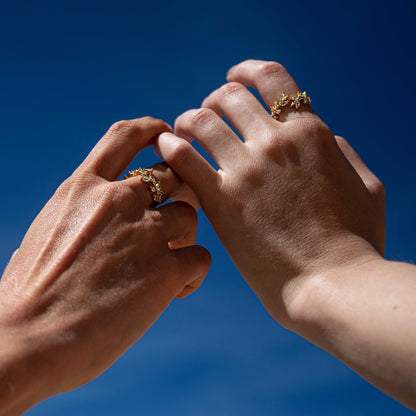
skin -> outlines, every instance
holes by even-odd
[[[72,176],[63,183],[32,224],[18,250],[13,256],[0,282],[0,415],[17,415],[46,398],[78,387],[97,377],[146,332],[175,297],[183,298],[198,288],[210,268],[210,255],[204,248],[195,245],[197,222],[196,211],[187,202],[174,202],[155,209],[148,186],[138,176],[121,181],[117,179],[140,150],[152,143],[157,135],[172,129],[161,121],[147,117],[114,124]],[[179,179],[163,162],[154,167],[154,176],[160,181],[167,198],[176,196],[196,204]]]
[[[384,187],[344,139],[336,137],[309,105],[303,103],[298,110],[286,106],[276,121],[246,87],[256,88],[268,108],[284,92],[292,96],[301,91],[284,67],[274,62],[248,60],[237,65],[228,72],[227,83],[206,98],[201,108],[187,111],[175,121],[175,134],[163,133],[156,142],[156,149],[169,165],[195,192],[203,209],[238,269],[271,315],[276,321],[334,355],[376,386],[411,408],[416,409],[416,326],[416,268],[411,265],[392,262],[384,260],[385,220]],[[217,171],[188,143],[195,138],[219,165]],[[224,115],[243,140],[221,119]]]

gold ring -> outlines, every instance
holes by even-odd
[[[305,104],[311,104],[311,97],[307,96],[306,91],[302,92],[297,92],[296,96],[291,97],[283,92],[279,100],[275,100],[273,106],[270,106],[271,115],[274,119],[278,120],[278,118],[283,108],[287,106],[294,107],[298,109],[302,103]]]
[[[148,183],[150,191],[151,191],[153,200],[157,203],[161,203],[164,193],[161,188],[160,182],[156,180],[156,179],[153,175],[153,168],[143,169],[139,167],[139,168],[135,170],[129,171],[128,175],[124,175],[124,179],[126,179],[137,176],[141,176],[141,180],[146,183]]]

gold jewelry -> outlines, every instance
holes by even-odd
[[[151,191],[153,200],[157,203],[161,203],[164,193],[161,188],[160,182],[156,180],[156,179],[153,175],[153,168],[143,169],[139,167],[139,169],[129,171],[128,175],[125,175],[124,179],[126,179],[137,176],[141,176],[141,181],[148,183],[150,191]]]
[[[307,104],[311,104],[311,98],[307,96],[306,91],[302,92],[297,92],[296,96],[292,97],[283,92],[278,101],[276,100],[274,101],[274,105],[270,107],[271,115],[274,119],[278,120],[278,118],[283,108],[287,106],[294,107],[297,109],[300,107],[301,103]]]

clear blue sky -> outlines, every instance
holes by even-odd
[[[225,73],[229,67],[246,58],[276,60],[284,64],[313,99],[313,106],[336,133],[347,138],[387,187],[387,258],[415,262],[415,116],[415,47],[416,3],[412,0],[378,1],[245,0],[177,1],[16,1],[0,7],[0,133],[1,141],[0,268],[4,268],[11,253],[17,248],[27,227],[55,189],[72,171],[115,120],[151,115],[173,123],[176,115],[200,104],[205,95],[225,82]],[[39,404],[27,414],[32,416],[59,415],[223,416],[326,415],[408,415],[412,413],[365,382],[334,358],[274,323],[231,263],[201,212],[199,242],[208,247],[213,256],[212,268],[201,290],[186,300],[174,302],[152,329],[106,373],[85,387]],[[149,148],[133,165],[149,165],[158,160]]]

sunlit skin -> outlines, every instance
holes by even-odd
[[[197,218],[194,208],[184,202],[174,202],[155,209],[149,188],[138,176],[122,181],[116,181],[138,152],[153,141],[156,136],[171,128],[161,121],[147,117],[141,119],[117,122],[107,133],[73,175],[62,184],[32,224],[18,250],[12,258],[0,282],[0,415],[17,415],[45,398],[76,388],[98,376],[145,333],[175,297],[183,298],[198,288],[208,271],[210,264],[210,255],[204,248],[195,245]],[[179,179],[163,162],[154,166],[154,174],[161,183],[166,198],[181,196],[191,204],[196,203]]]
[[[161,134],[156,142],[156,150],[196,194],[203,209],[238,269],[276,321],[336,356],[376,386],[416,410],[416,306],[416,266],[386,261],[384,257],[385,227],[385,188],[345,140],[334,135],[309,104],[302,103],[298,109],[285,107],[276,121],[246,87],[256,88],[268,108],[283,94],[293,96],[302,91],[282,65],[274,62],[248,60],[237,65],[228,72],[227,83],[206,98],[199,109],[189,110],[176,119],[175,135],[169,132]],[[219,165],[218,172],[188,143],[193,139],[197,140]],[[242,137],[240,138],[222,119],[223,115]]]
[[[335,136],[308,104],[302,103],[298,109],[285,107],[275,120],[246,87],[255,87],[269,108],[283,92],[293,97],[300,90],[286,70],[278,63],[249,60],[231,69],[227,77],[229,82],[205,99],[201,108],[183,113],[175,123],[175,136],[164,122],[150,118],[118,122],[107,133],[73,175],[63,183],[32,224],[19,248],[13,256],[0,282],[0,415],[17,415],[46,398],[78,387],[99,375],[144,334],[174,298],[186,297],[200,286],[209,268],[211,258],[205,249],[195,245],[197,221],[195,210],[200,203],[237,267],[276,321],[338,357],[370,382],[410,407],[416,409],[415,305],[416,291],[416,268],[411,265],[386,261],[384,257],[385,223],[384,187],[345,140]],[[122,181],[117,180],[140,150],[153,143],[166,162],[155,165],[153,174],[161,184],[166,198],[178,201],[156,208],[149,188],[138,176]],[[195,138],[218,163],[220,170],[214,170],[188,142]],[[222,119],[223,115],[240,134],[240,139]]]

